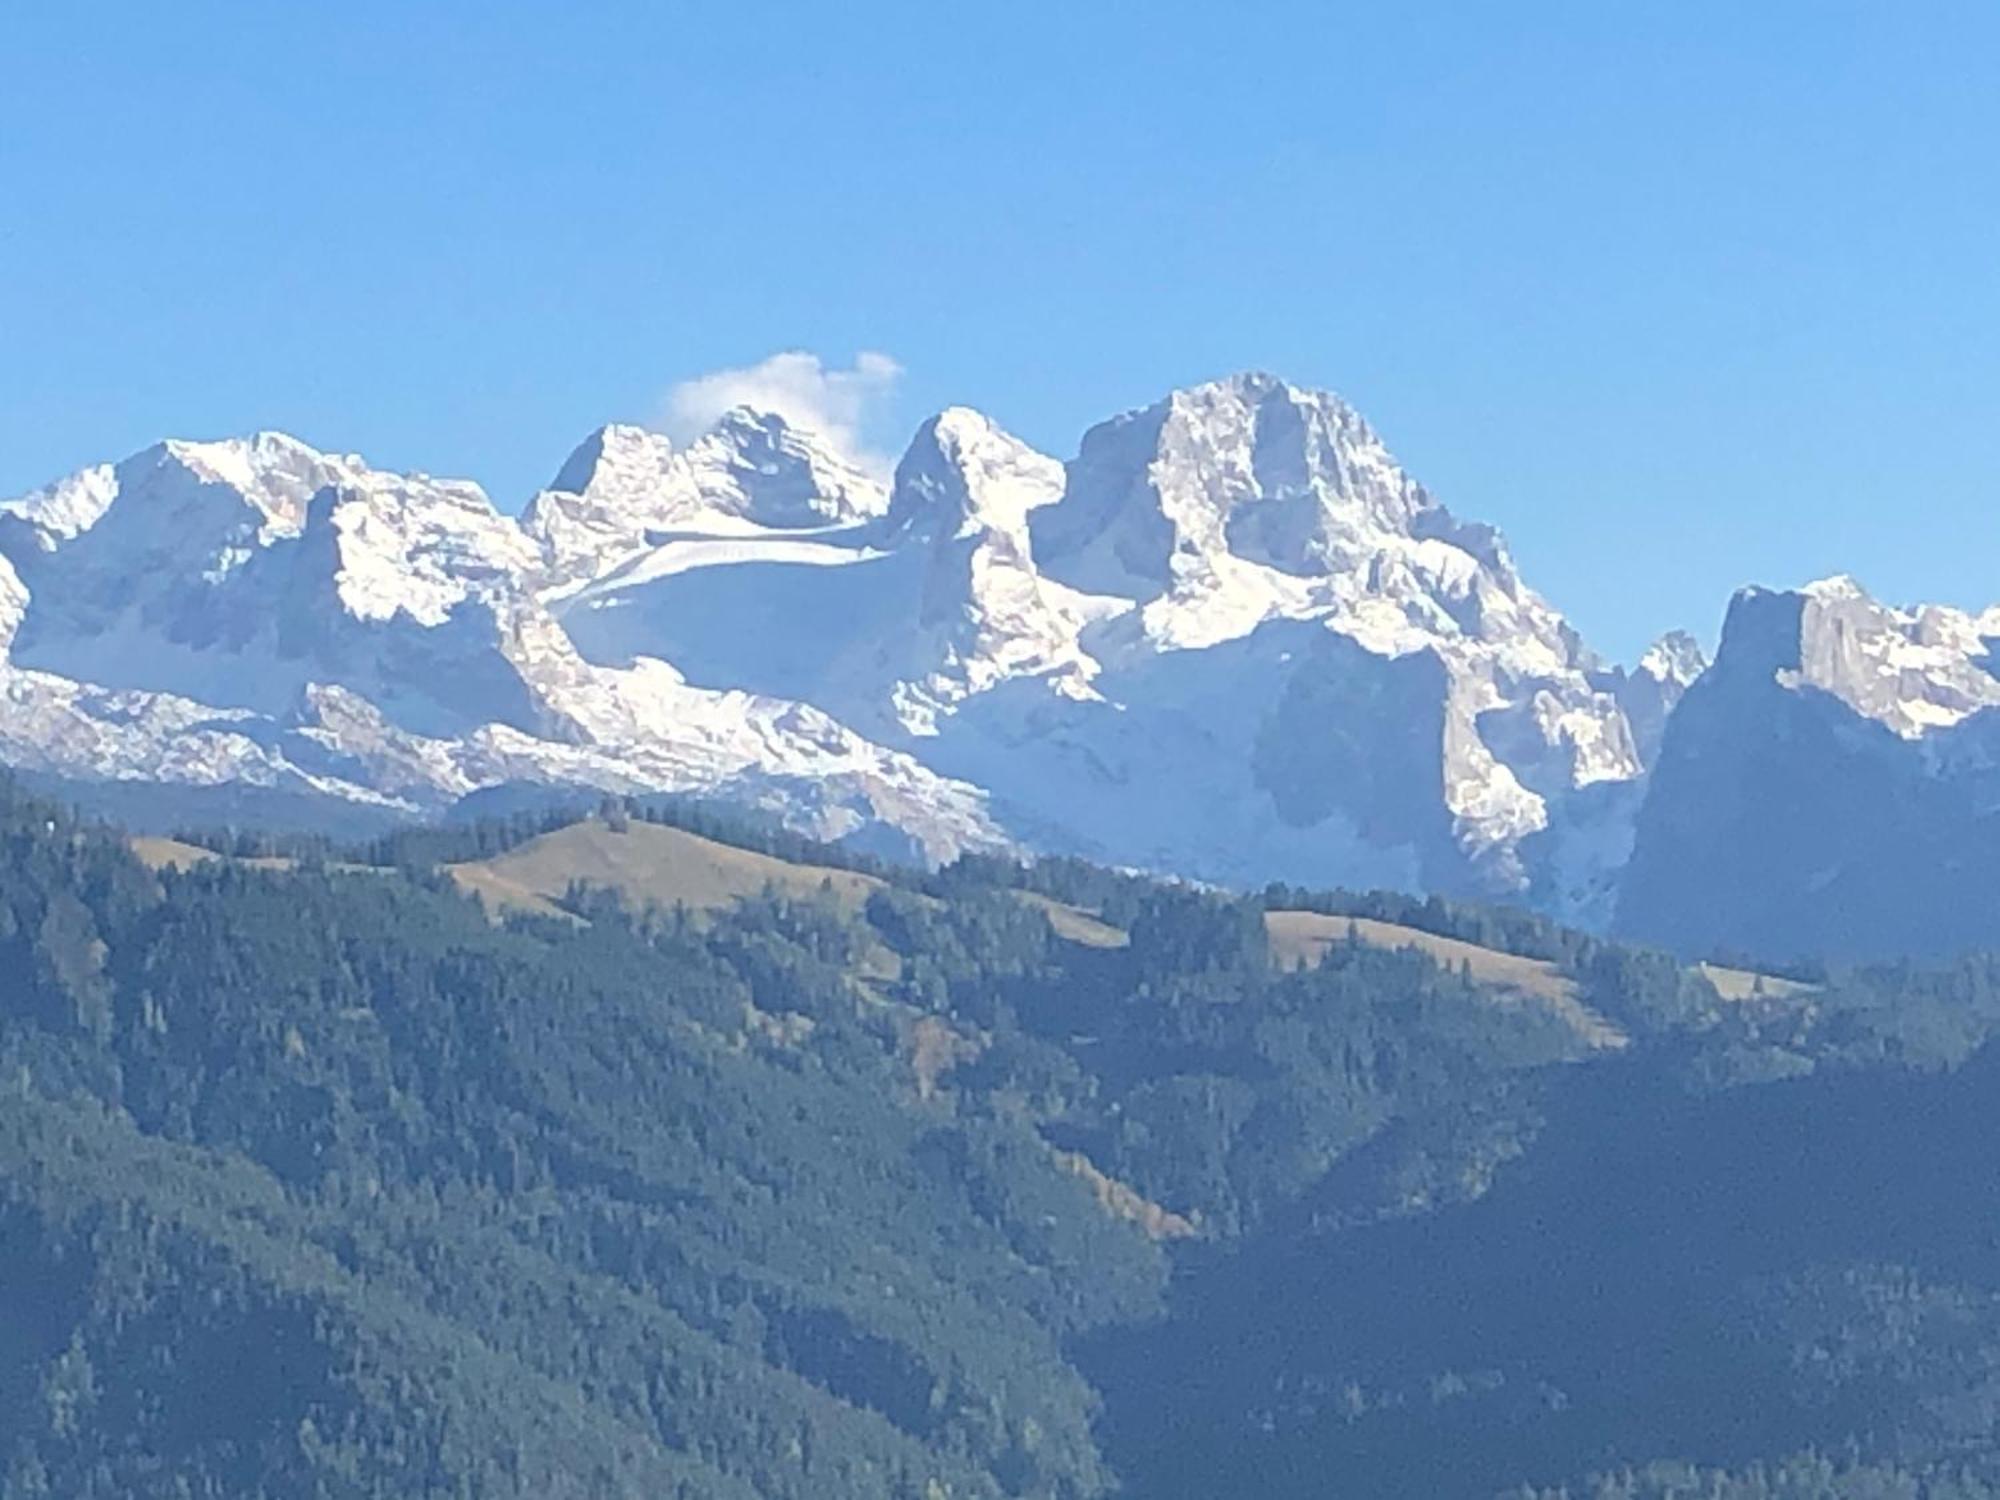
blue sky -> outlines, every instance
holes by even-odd
[[[1711,636],[1731,588],[1852,570],[1884,597],[1985,604],[2000,597],[2000,12],[1991,3],[1673,3],[786,5],[230,5],[9,6],[0,16],[0,494],[170,435],[212,436],[270,426],[392,466],[474,476],[514,507],[602,420],[667,421],[677,384],[796,349],[844,369],[863,350],[897,362],[840,389],[866,442],[893,450],[928,410],[965,401],[1062,457],[1089,423],[1189,382],[1250,366],[1342,391],[1453,508],[1503,526],[1528,578],[1614,656],[1679,623]]]

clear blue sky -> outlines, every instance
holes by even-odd
[[[604,419],[657,420],[676,381],[797,347],[844,365],[859,350],[885,350],[907,371],[867,420],[885,448],[940,404],[969,402],[1062,457],[1088,423],[1196,379],[1253,366],[1344,392],[1449,504],[1505,528],[1527,575],[1604,650],[1623,657],[1676,623],[1710,636],[1732,587],[1850,569],[1887,598],[1991,602],[2000,585],[2000,4],[1775,0],[1193,4],[231,5],[13,5],[0,12],[0,495],[157,439],[279,427],[390,466],[472,475],[513,507]]]

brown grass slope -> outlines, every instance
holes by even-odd
[[[223,855],[203,847],[168,837],[134,836],[127,841],[135,856],[150,870],[174,869],[185,871],[210,862],[227,859],[230,863],[254,868],[283,870],[292,868],[295,862],[287,858],[262,856],[245,858]]]
[[[1617,1049],[1629,1045],[1629,1037],[1616,1023],[1583,1003],[1576,983],[1548,961],[1522,957],[1398,924],[1372,919],[1293,910],[1267,912],[1266,921],[1274,962],[1287,968],[1318,964],[1330,947],[1345,940],[1351,932],[1362,944],[1389,949],[1416,949],[1447,969],[1464,968],[1477,983],[1545,1005],[1593,1049]]]
[[[671,827],[637,821],[616,829],[598,818],[560,828],[491,858],[446,866],[459,887],[480,897],[496,913],[510,911],[565,917],[561,902],[575,882],[612,890],[630,905],[715,911],[770,889],[798,898],[828,894],[844,911],[857,912],[883,883],[875,877],[839,868],[792,862]],[[1272,959],[1281,967],[1312,965],[1351,933],[1369,946],[1417,950],[1447,968],[1464,967],[1479,984],[1548,1006],[1594,1048],[1621,1048],[1629,1040],[1617,1025],[1581,1002],[1577,985],[1554,965],[1390,922],[1299,910],[1266,913]],[[1029,891],[1019,898],[1044,914],[1059,938],[1101,949],[1126,945],[1129,934],[1087,911]],[[1811,985],[1704,963],[1698,967],[1724,1000],[1787,999],[1811,991]],[[135,837],[130,846],[148,867],[185,869],[222,857],[203,848],[169,838]],[[243,861],[265,867],[289,867],[285,859]]]
[[[769,888],[790,896],[805,897],[827,892],[844,909],[856,912],[882,883],[874,877],[829,867],[799,864],[732,846],[672,827],[636,821],[616,830],[595,818],[553,831],[486,860],[447,866],[453,879],[494,906],[547,914],[553,911],[574,882],[612,890],[632,905],[684,906],[695,911],[720,910]]]

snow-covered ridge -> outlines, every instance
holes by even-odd
[[[660,434],[629,425],[609,425],[588,436],[563,465],[549,487],[531,499],[521,517],[522,528],[541,553],[540,588],[558,596],[626,564],[667,533],[752,537],[769,530],[796,530],[849,524],[882,514],[888,497],[881,485],[810,434],[792,428],[782,417],[739,408],[726,413],[713,429],[682,450]]]
[[[17,499],[0,504],[0,517],[10,517],[33,530],[42,545],[52,547],[89,529],[111,505],[118,493],[117,470],[110,464],[97,464]]]
[[[516,781],[637,791],[722,790],[768,804],[828,837],[884,825],[935,856],[1003,843],[974,788],[954,786],[806,706],[746,693],[691,688],[665,663],[644,659],[616,669],[584,662],[536,593],[545,576],[546,549],[472,483],[385,473],[275,433],[214,443],[167,443],[0,506],[0,641],[0,750],[10,764],[79,782],[154,781],[192,788],[245,787],[414,817],[434,814],[478,788]]]
[[[1456,518],[1399,466],[1379,436],[1340,399],[1254,373],[1191,388],[1092,428],[1069,463],[1037,452],[976,411],[952,407],[922,425],[887,487],[778,416],[737,409],[685,447],[638,427],[610,425],[588,436],[515,520],[467,482],[386,473],[274,433],[216,443],[166,443],[0,506],[0,751],[64,777],[269,786],[421,816],[503,782],[711,792],[754,800],[821,832],[883,831],[938,858],[972,846],[1052,848],[1216,879],[1282,879],[1514,893],[1566,910],[1600,900],[1632,801],[1605,790],[1640,786],[1666,714],[1703,663],[1686,638],[1663,640],[1628,673],[1601,663],[1517,572],[1497,532]]]
[[[1655,641],[1641,656],[1634,671],[1658,682],[1685,689],[1708,667],[1707,659],[1699,644],[1692,635],[1684,631],[1672,631]]]

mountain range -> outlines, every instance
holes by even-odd
[[[1403,469],[1360,415],[1338,398],[1253,373],[1194,387],[1090,428],[1067,463],[1037,452],[978,412],[954,407],[925,422],[886,479],[776,414],[738,408],[685,447],[630,425],[593,432],[514,518],[468,482],[392,474],[274,433],[218,442],[169,441],[0,505],[0,758],[32,779],[145,824],[227,820],[353,830],[570,793],[681,793],[745,804],[813,836],[934,863],[972,851],[1059,853],[1221,883],[1370,886],[1522,902],[1574,924],[1690,948],[1873,953],[1989,941],[2000,925],[1996,791],[2000,791],[2000,612],[1885,608],[1844,578],[1733,601],[1712,667],[1689,635],[1668,635],[1627,668],[1604,660],[1524,581],[1494,528],[1457,518]]]

